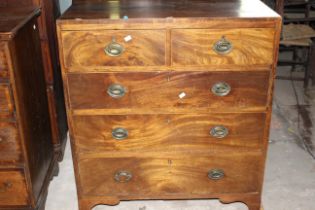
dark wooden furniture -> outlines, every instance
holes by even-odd
[[[259,210],[261,205],[261,195],[270,121],[274,79],[281,25],[281,17],[258,0],[245,1],[239,0],[212,1],[174,0],[130,0],[128,1],[104,1],[76,2],[57,23],[60,55],[75,170],[80,210],[89,210],[97,204],[116,205],[122,200],[219,198],[223,203],[241,201],[247,204],[250,210]]]
[[[48,100],[48,95],[46,89],[45,75],[43,66],[37,18],[40,14],[40,10],[33,7],[19,8],[12,9],[0,8],[0,209],[31,210],[35,210],[44,209],[47,191],[48,186],[53,174],[58,173],[58,161],[53,149],[53,145]]]
[[[31,6],[41,7],[41,14],[38,20],[38,24],[40,36],[43,62],[45,70],[46,86],[48,97],[49,108],[53,138],[54,145],[54,149],[60,160],[62,160],[66,143],[68,130],[65,109],[61,75],[58,57],[57,41],[55,20],[60,16],[59,4],[59,0],[0,0],[0,8],[14,9],[15,8],[26,9]]]

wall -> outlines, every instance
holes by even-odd
[[[72,1],[73,0],[59,0],[60,4],[61,13],[62,13],[71,5]]]

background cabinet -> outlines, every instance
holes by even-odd
[[[31,7],[36,6],[41,8],[41,13],[38,19],[38,24],[41,44],[42,56],[42,60],[45,71],[46,91],[47,89],[50,116],[52,133],[52,140],[54,145],[54,149],[60,160],[62,160],[67,136],[67,125],[62,86],[59,61],[58,60],[58,48],[56,40],[56,29],[55,20],[60,16],[59,1],[57,0],[0,0],[0,8],[25,10],[26,12]]]
[[[58,171],[58,158],[61,157],[54,152],[54,145],[48,99],[50,96],[47,90],[47,75],[45,75],[44,67],[41,50],[41,43],[39,31],[39,27],[37,19],[40,13],[38,8],[29,7],[27,8],[0,8],[0,102],[0,209],[12,209],[35,210],[44,209],[48,186],[53,175],[57,175]]]

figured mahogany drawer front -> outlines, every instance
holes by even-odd
[[[5,163],[11,164],[15,164],[21,161],[22,157],[21,147],[19,142],[18,131],[16,123],[12,122],[4,122],[0,121],[0,164],[7,164]]]
[[[18,171],[0,171],[0,200],[1,206],[15,206],[28,205],[29,203],[26,184],[25,180],[24,175],[22,172]]]
[[[0,42],[0,78],[7,78],[8,76],[8,69],[7,60],[5,54],[5,49],[4,51],[5,44],[2,42]]]
[[[122,157],[86,159],[82,157],[80,158],[78,171],[80,174],[80,182],[83,187],[82,190],[84,195],[98,196],[117,196],[120,198],[147,198],[143,196],[148,196],[152,199],[161,196],[186,196],[189,198],[216,193],[236,193],[257,192],[259,189],[259,175],[261,172],[261,163],[258,155],[240,153],[221,155],[223,154],[204,155],[196,153],[191,153],[171,155],[161,153],[155,157],[142,153],[141,157]],[[175,197],[179,199],[184,197]]]
[[[209,151],[215,149],[259,148],[261,148],[264,129],[265,114],[224,114],[202,115],[125,115],[103,116],[74,116],[73,120],[75,143],[78,152],[103,153],[101,152],[148,151]]]
[[[68,75],[70,103],[73,109],[141,109],[142,111],[157,108],[167,108],[166,111],[178,109],[192,108],[218,111],[229,110],[245,110],[265,107],[267,104],[267,99],[269,80],[269,72],[256,72],[252,73],[244,72],[190,72],[172,73],[167,72],[163,73],[135,73],[73,74]]]
[[[274,29],[230,29],[226,30],[204,29],[177,29],[172,31],[172,39],[171,43],[172,47],[172,63],[174,66],[197,65],[248,65],[261,64],[270,65],[273,63],[274,35]]]
[[[13,107],[12,101],[11,99],[11,95],[10,88],[8,84],[4,84],[0,83],[0,113],[9,112],[11,112]]]
[[[166,34],[164,30],[134,30],[130,31],[126,30],[108,30],[106,31],[77,31],[79,32],[70,31],[62,32],[62,39],[64,51],[64,62],[66,67],[74,67],[78,66],[83,67],[95,67],[95,68],[103,66],[158,66],[165,65],[165,50]]]

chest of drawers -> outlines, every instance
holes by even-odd
[[[54,156],[54,152],[50,122],[47,94],[46,90],[44,70],[42,62],[39,35],[37,22],[37,18],[40,13],[39,8],[28,7],[21,9],[14,9],[0,8],[0,210],[43,210],[45,207],[45,202],[48,186],[53,174],[57,172],[58,166],[57,156]]]
[[[159,1],[142,0],[138,1],[95,1],[75,3],[57,23],[64,87],[66,98],[80,210],[89,210],[97,204],[116,205],[122,200],[155,199],[195,199],[216,198],[225,203],[241,201],[247,204],[250,210],[260,210],[260,205],[272,102],[273,83],[281,22],[280,17],[258,0],[194,1]]]
[[[66,113],[65,109],[62,85],[61,72],[58,57],[56,30],[56,20],[60,15],[59,4],[59,0],[0,0],[0,9],[3,11],[10,11],[18,9],[21,10],[25,9],[27,13],[28,7],[37,7],[41,8],[41,13],[37,19],[42,53],[42,62],[44,66],[46,85],[48,97],[48,101],[51,124],[52,136],[56,155],[59,155],[59,161],[61,161],[63,157],[67,138],[67,132],[68,130],[66,122]]]

